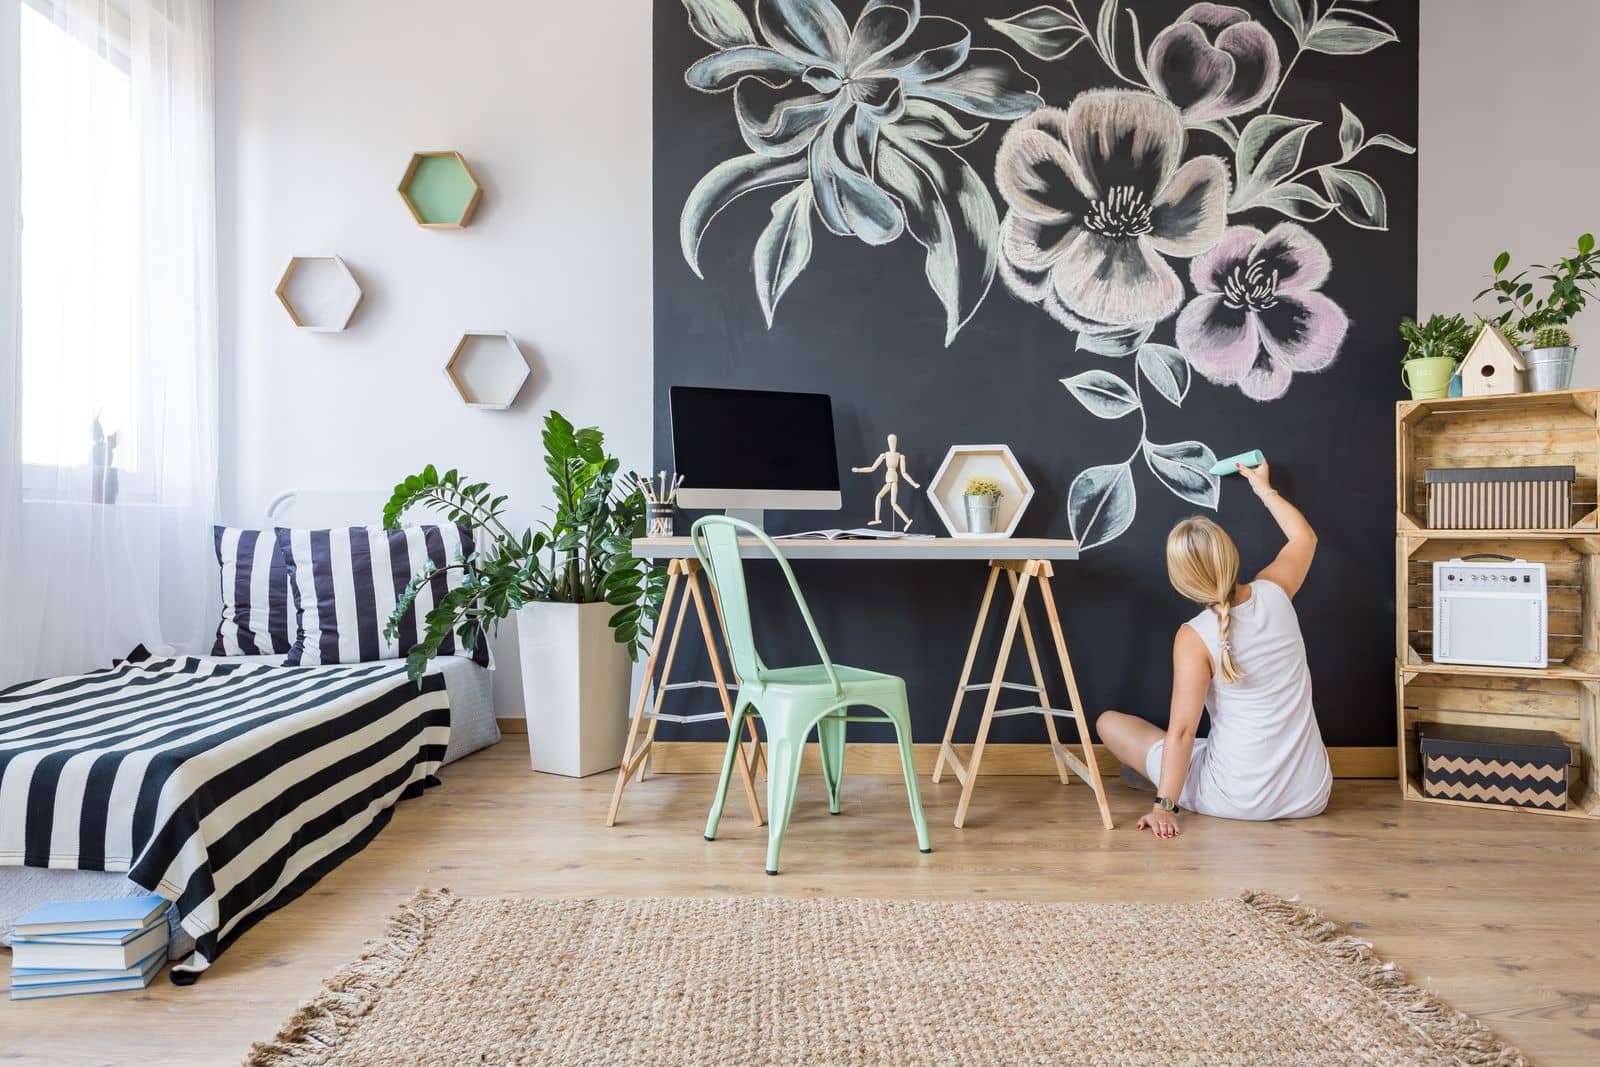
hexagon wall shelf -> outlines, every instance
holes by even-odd
[[[1034,488],[1007,445],[959,445],[950,449],[934,477],[928,484],[928,495],[938,516],[953,537],[1005,538],[1013,534],[1021,517],[1034,495]],[[969,534],[966,529],[966,516],[963,491],[967,480],[976,475],[992,477],[1002,485],[1002,494],[996,519],[997,532],[992,534]]]
[[[503,332],[468,332],[462,337],[444,368],[446,375],[464,403],[470,407],[492,410],[504,410],[511,406],[530,376],[530,367],[522,351],[510,334]]]
[[[416,222],[424,228],[441,229],[463,228],[469,224],[482,197],[482,190],[461,153],[453,151],[429,151],[414,154],[398,187],[399,193]]]
[[[296,327],[314,332],[338,332],[346,328],[363,296],[360,286],[341,257],[334,256],[298,256],[291,258],[274,292]]]

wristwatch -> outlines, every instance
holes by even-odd
[[[1180,813],[1181,809],[1177,803],[1170,799],[1158,795],[1155,799],[1155,803],[1166,812],[1170,814]]]

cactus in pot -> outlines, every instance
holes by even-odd
[[[1569,329],[1562,325],[1551,325],[1540,328],[1533,335],[1531,348],[1537,349],[1573,347],[1573,337]]]

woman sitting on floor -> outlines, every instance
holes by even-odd
[[[1240,469],[1288,539],[1276,558],[1250,584],[1238,585],[1239,554],[1230,536],[1213,520],[1199,515],[1180,522],[1167,537],[1166,556],[1169,579],[1177,592],[1207,608],[1178,630],[1173,649],[1173,682],[1169,724],[1165,733],[1142,718],[1110,710],[1096,722],[1101,740],[1124,765],[1124,778],[1138,768],[1157,789],[1156,804],[1137,826],[1165,839],[1179,835],[1178,811],[1247,820],[1311,817],[1325,810],[1332,784],[1329,762],[1316,721],[1304,643],[1291,599],[1303,583],[1315,553],[1316,535],[1300,511],[1270,486],[1268,466]],[[1209,738],[1196,739],[1196,730],[1207,705],[1212,717]]]

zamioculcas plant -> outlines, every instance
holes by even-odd
[[[546,418],[542,438],[555,501],[550,519],[518,535],[504,524],[505,495],[494,495],[486,482],[475,482],[453,469],[440,474],[432,464],[398,484],[384,512],[385,527],[397,528],[410,508],[424,507],[473,529],[475,550],[442,569],[461,571],[461,582],[438,600],[422,622],[426,630],[407,656],[409,676],[418,680],[446,637],[452,633],[471,651],[485,630],[529,602],[609,603],[617,609],[609,619],[615,638],[636,659],[658,616],[666,584],[665,570],[631,555],[631,540],[644,515],[643,495],[637,488],[625,491],[615,483],[620,461],[605,454],[603,434],[596,427],[578,429],[554,410]],[[392,640],[418,592],[439,569],[430,562],[409,583],[385,629]]]

